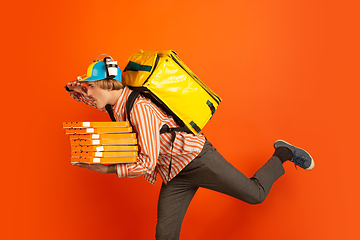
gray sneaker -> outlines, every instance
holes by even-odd
[[[300,148],[294,146],[290,144],[285,141],[281,140],[277,140],[274,144],[274,148],[282,147],[286,147],[291,150],[293,154],[293,158],[290,161],[294,162],[295,166],[299,166],[304,169],[307,170],[311,170],[314,168],[315,164],[310,154],[304,150]]]

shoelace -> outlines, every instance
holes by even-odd
[[[307,160],[304,156],[300,156],[296,155],[296,150],[294,150],[293,157],[293,161],[295,165],[296,170],[297,168],[297,166],[304,167],[305,167],[305,163]]]

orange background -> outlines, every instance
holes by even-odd
[[[139,1],[54,1],[35,0],[31,1],[8,1],[2,7],[1,103],[3,107],[1,120],[2,132],[1,210],[0,239],[153,239],[155,234],[157,198],[160,186],[160,180],[154,187],[142,179],[119,179],[114,175],[103,175],[72,166],[69,161],[69,141],[61,127],[62,121],[110,121],[106,114],[72,100],[65,92],[64,85],[85,72],[92,59],[103,53],[112,55],[123,69],[128,57],[139,49],[150,50],[175,49],[182,60],[209,86],[224,99],[217,112],[203,132],[226,159],[250,177],[273,153],[272,143],[279,137],[307,149],[316,160],[316,168],[311,172],[296,170],[290,162],[285,165],[286,173],[274,186],[265,202],[260,205],[252,206],[221,194],[201,189],[192,201],[183,224],[181,239],[359,239],[358,220],[360,209],[358,202],[359,137],[359,25],[357,1],[311,1],[307,0],[251,1],[236,0],[210,1],[169,0]]]

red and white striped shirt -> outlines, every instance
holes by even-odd
[[[171,133],[160,134],[161,127],[166,124],[170,127],[178,127],[178,125],[171,116],[168,115],[162,110],[148,99],[140,95],[136,100],[130,115],[131,122],[137,135],[139,150],[139,154],[136,163],[121,164],[117,164],[117,171],[118,177],[133,177],[142,176],[150,183],[155,184],[158,173],[164,182],[167,184],[170,160],[172,159],[171,171],[169,181],[173,178],[201,152],[205,142],[205,138],[203,134],[194,135],[182,132],[176,132],[176,136],[173,148],[171,152]],[[126,102],[132,90],[125,87],[121,95],[116,103],[113,107],[113,110],[116,121],[128,121],[125,118],[125,110]],[[70,96],[77,100],[96,107],[93,100],[77,92],[69,92]],[[102,111],[107,111],[103,107]]]

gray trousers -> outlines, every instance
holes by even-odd
[[[284,174],[284,169],[280,160],[276,157],[271,157],[255,174],[251,179],[247,177],[228,162],[217,152],[210,142],[206,142],[202,152],[175,177],[167,185],[163,184],[161,188],[158,203],[158,216],[156,230],[156,239],[167,240],[172,240],[179,239],[182,222],[188,207],[194,195],[199,187],[202,187],[226,194],[250,204],[258,204],[264,201],[275,181]]]

